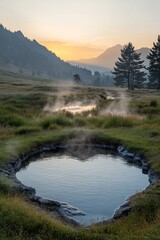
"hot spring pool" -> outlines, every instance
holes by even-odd
[[[56,200],[62,203],[62,210],[64,214],[83,224],[88,225],[94,222],[97,222],[111,218],[116,208],[123,204],[128,197],[142,190],[149,185],[148,176],[143,174],[141,168],[132,164],[130,164],[120,156],[103,151],[101,151],[94,153],[90,150],[92,154],[87,155],[87,157],[80,157],[85,155],[85,151],[82,149],[79,153],[78,157],[73,154],[68,153],[68,151],[59,151],[52,154],[52,156],[41,156],[38,160],[30,162],[27,167],[21,169],[16,175],[19,180],[24,184],[32,187],[36,189],[36,195],[40,196],[44,198]]]

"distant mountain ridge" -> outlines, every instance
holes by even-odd
[[[50,51],[45,47],[41,45],[35,40],[32,41],[25,37],[21,31],[12,32],[4,28],[3,25],[0,25],[0,66],[13,66],[21,72],[26,71],[30,74],[33,75],[43,76],[44,75],[50,78],[66,80],[68,79],[72,80],[74,74],[80,74],[82,81],[86,83],[92,81],[92,75],[91,71],[79,67],[73,66],[57,57],[54,53]]]
[[[94,65],[99,66],[104,68],[113,69],[114,66],[116,61],[117,61],[121,54],[121,50],[123,47],[122,45],[118,44],[117,45],[107,49],[101,54],[98,57],[90,59],[82,59],[75,62],[79,63]],[[143,61],[144,60],[145,65],[148,65],[148,59],[147,61],[146,57],[149,53],[150,49],[148,48],[142,48],[137,50],[135,50],[139,53],[141,53],[141,57]]]
[[[77,66],[88,69],[89,70],[92,72],[93,75],[95,71],[97,71],[101,73],[105,73],[108,74],[106,73],[110,74],[111,70],[112,69],[100,66],[93,65],[91,64],[83,63],[75,61],[66,61],[72,65]]]

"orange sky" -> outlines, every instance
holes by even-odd
[[[51,51],[64,60],[76,60],[83,59],[92,58],[96,57],[102,53],[105,49],[103,49],[96,47],[89,46],[81,44],[71,44],[63,42],[57,41],[39,41],[39,43],[46,47]]]
[[[160,17],[160,0],[82,0],[78,1],[74,0],[0,0],[0,23],[12,31],[16,31],[21,30],[26,37],[30,39],[35,39],[57,54],[60,57],[65,60],[75,60],[83,58],[91,58],[96,57],[108,48],[118,44],[124,45],[131,41],[136,49],[143,47],[151,47],[160,32],[160,25],[159,21]]]

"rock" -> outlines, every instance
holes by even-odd
[[[122,217],[123,216],[129,215],[128,214],[131,210],[131,206],[130,208],[129,202],[124,203],[126,204],[121,205],[119,209],[116,210],[113,216],[113,219],[118,219]]]
[[[10,173],[15,174],[15,170],[12,164],[11,163],[7,165],[7,171]]]
[[[20,186],[16,188],[21,192],[22,193],[23,193],[30,198],[30,197],[35,195],[36,191],[34,188],[30,187],[28,187],[20,183],[19,185]]]
[[[62,144],[58,145],[58,148],[66,149],[70,146],[67,144]]]
[[[149,171],[148,177],[149,175],[149,180],[150,184],[154,184],[159,178],[158,176],[151,171]]]
[[[123,146],[119,146],[117,149],[118,153],[121,153],[126,150],[125,149]]]
[[[10,172],[4,169],[0,168],[0,172],[5,176],[9,176],[10,173],[8,173]]]
[[[142,160],[140,156],[139,155],[135,155],[134,157],[134,161],[141,162]]]
[[[61,211],[67,215],[68,216],[79,216],[77,215],[81,216],[85,216],[86,214],[82,211],[75,207],[67,203],[61,203]]]
[[[135,156],[135,154],[131,152],[130,152],[125,148],[123,146],[119,146],[117,149],[118,153],[120,153],[123,157],[134,158]]]
[[[143,163],[142,168],[142,173],[144,174],[148,174],[149,168],[148,164]]]
[[[51,208],[60,207],[61,206],[60,202],[52,200],[45,199],[37,196],[34,196],[30,198],[31,201],[32,199],[32,201],[37,203],[42,206],[47,208]]]
[[[15,170],[19,170],[21,166],[21,160],[18,160],[14,162],[14,166],[13,164]]]
[[[130,152],[126,150],[127,151],[125,151],[121,154],[126,157],[134,159],[134,153]]]
[[[44,199],[43,198],[39,198],[38,200],[41,205],[45,205],[49,207],[60,207],[61,206],[60,202],[52,200]]]

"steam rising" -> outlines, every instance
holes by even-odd
[[[82,95],[78,96],[77,91],[75,88],[80,87],[71,82],[69,84],[64,86],[60,88],[61,89],[54,94],[56,96],[56,100],[54,103],[50,102],[47,103],[43,110],[46,112],[50,113],[64,111],[72,113],[73,115],[78,114],[82,114],[80,113],[91,111],[94,109],[96,109],[96,101],[92,100],[88,100],[88,96]],[[82,91],[80,90],[78,88],[78,91]]]
[[[96,104],[86,104],[82,102],[75,102],[71,104],[67,104],[67,105],[63,102],[59,102],[57,101],[54,106],[51,106],[48,104],[45,106],[44,111],[49,112],[53,112],[66,111],[72,113],[73,115],[76,114],[88,111],[90,111],[96,108]]]
[[[124,90],[120,91],[114,90],[110,90],[106,91],[102,89],[101,91],[99,90],[93,89],[91,93],[85,89],[78,87],[80,86],[69,84],[71,85],[60,87],[58,91],[54,93],[55,98],[56,98],[54,102],[52,101],[48,101],[48,102],[44,108],[44,112],[49,113],[59,112],[64,111],[72,113],[74,115],[78,114],[82,114],[84,112],[88,112],[88,116],[90,116],[95,113],[100,116],[114,115],[119,116],[124,116],[124,117],[133,115],[130,110],[129,106],[130,98]],[[91,111],[96,110],[94,113]]]
[[[130,111],[129,110],[129,103],[130,99],[129,98],[126,94],[127,93],[122,92],[118,92],[120,93],[117,93],[117,96],[113,96],[111,93],[107,93],[107,100],[111,101],[110,102],[106,108],[100,112],[100,115],[113,115],[126,116],[131,115]]]

